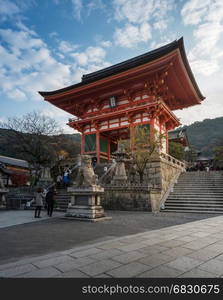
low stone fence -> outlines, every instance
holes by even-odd
[[[104,195],[102,199],[102,205],[105,209],[120,210],[129,210],[138,211],[136,210],[145,211],[151,211],[151,207],[149,193],[150,189],[149,186],[127,184],[125,185],[120,186],[112,185],[106,185],[105,187],[105,191]]]
[[[150,162],[149,162],[144,175],[144,183],[140,184],[136,183],[136,184],[128,182],[124,185],[113,185],[109,184],[104,186],[105,192],[102,204],[106,209],[127,210],[141,210],[157,212],[160,210],[160,206],[164,203],[168,196],[171,189],[176,182],[180,174],[185,171],[185,164],[167,154],[162,153],[159,155],[154,156]]]

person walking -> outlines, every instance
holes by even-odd
[[[57,184],[57,188],[61,188],[61,183],[63,179],[63,178],[59,173],[56,179]]]
[[[53,209],[54,209],[55,199],[55,192],[53,187],[51,187],[47,193],[46,195],[47,211],[48,216],[52,217]]]
[[[41,213],[41,209],[43,205],[43,198],[42,189],[40,188],[38,188],[35,198],[35,205],[36,205],[35,209],[35,213],[34,217],[37,218],[41,218],[40,213]]]
[[[68,174],[69,174],[67,170],[65,170],[63,177],[63,182],[65,189],[68,185],[69,179]]]

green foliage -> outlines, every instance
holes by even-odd
[[[220,118],[210,119],[206,119],[201,122],[196,122],[188,126],[186,126],[189,142],[192,145],[198,150],[202,152],[202,155],[207,156],[212,156],[214,152],[214,148],[223,145],[223,117],[218,117]]]
[[[214,150],[214,155],[215,153],[214,160],[217,161],[223,161],[223,146],[218,146],[220,147],[215,147]]]
[[[139,175],[140,179],[140,183],[143,183],[143,179],[144,171],[147,165],[147,164],[151,159],[152,154],[157,150],[162,142],[162,139],[166,137],[159,135],[158,134],[155,130],[151,134],[149,127],[143,126],[137,126],[132,128],[131,129],[131,139],[129,140],[125,140],[121,141],[119,145],[121,146],[122,150],[124,150],[130,157],[131,155],[133,165],[135,165],[136,171]]]
[[[179,143],[174,142],[170,142],[169,145],[169,155],[170,155],[177,159],[182,161],[183,160],[185,159],[185,153],[183,145]]]

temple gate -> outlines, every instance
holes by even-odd
[[[39,92],[44,98],[47,101],[69,113],[73,114],[75,117],[69,120],[68,125],[77,130],[82,134],[81,148],[81,154],[89,154],[97,158],[97,162],[104,160],[110,161],[112,152],[116,151],[118,139],[129,139],[133,127],[139,125],[147,125],[151,133],[154,129],[161,134],[168,134],[168,131],[180,125],[180,122],[173,112],[174,110],[186,108],[200,103],[204,99],[197,85],[187,60],[184,48],[183,39],[182,38],[160,48],[104,69],[83,76],[81,82],[55,91],[47,92]],[[162,144],[160,151],[164,153],[168,153],[168,137]]]

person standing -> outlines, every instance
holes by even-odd
[[[52,217],[53,209],[54,209],[55,199],[55,192],[53,187],[51,188],[50,188],[46,195],[47,211],[48,216]]]
[[[40,188],[38,188],[35,198],[35,203],[36,207],[35,209],[35,213],[34,217],[37,218],[41,218],[40,213],[41,213],[41,209],[43,205],[43,198],[42,189]]]
[[[57,187],[60,188],[61,186],[61,184],[63,177],[59,174],[56,179],[57,183]]]
[[[66,188],[68,184],[69,179],[68,175],[68,171],[66,169],[63,176],[63,181],[65,189]]]

